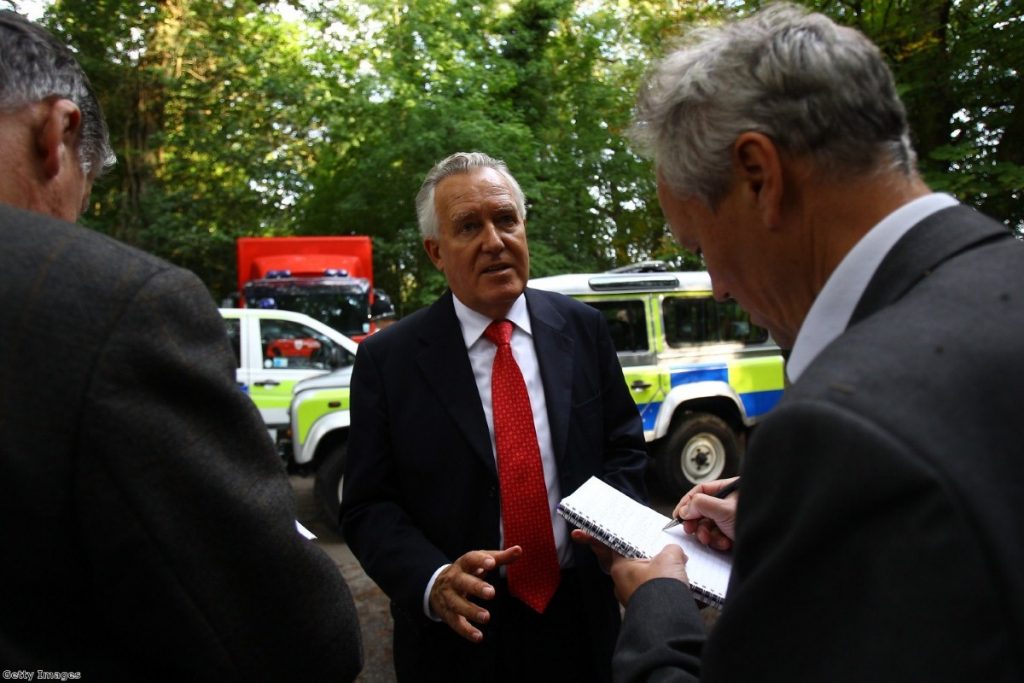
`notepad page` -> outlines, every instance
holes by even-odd
[[[668,544],[673,543],[681,547],[687,555],[687,573],[692,583],[718,596],[725,596],[731,569],[731,556],[705,546],[684,531],[680,525],[667,530],[662,529],[671,519],[636,501],[596,477],[592,477],[575,492],[563,500],[560,505],[597,524],[613,537],[623,540],[637,552],[637,556],[649,558],[657,554]]]

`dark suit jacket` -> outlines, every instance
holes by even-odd
[[[630,603],[615,660],[621,680],[692,680],[702,659],[701,681],[1024,681],[1024,355],[1024,248],[1002,225],[960,205],[941,211],[916,225],[886,257],[858,305],[848,329],[817,358],[755,432],[748,453],[739,505],[734,570],[727,603],[701,655],[701,634],[682,585],[665,579],[644,585]]]
[[[430,621],[423,614],[423,593],[433,572],[468,551],[499,548],[499,492],[495,461],[483,410],[450,291],[432,305],[361,342],[352,378],[352,424],[342,504],[343,528],[348,543],[366,571],[393,601],[396,657],[418,658],[431,641],[461,640],[447,625]],[[526,289],[526,296],[546,399],[561,492],[566,496],[594,474],[633,496],[643,498],[642,476],[646,460],[641,421],[628,391],[602,315],[590,307],[558,294]],[[608,578],[600,572],[588,547],[577,547],[574,557],[580,578],[592,586],[594,614],[587,626],[605,634],[617,631],[618,615]]]
[[[296,533],[293,494],[256,409],[234,382],[234,364],[223,323],[207,291],[194,275],[81,227],[0,205],[0,517],[0,665],[7,670],[79,671],[86,680],[292,680],[328,675],[337,680],[353,678],[361,666],[360,638],[352,597],[329,557]]]

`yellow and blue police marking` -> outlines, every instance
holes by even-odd
[[[742,403],[747,419],[755,419],[766,413],[777,404],[782,395],[784,387],[784,373],[782,359],[778,356],[761,358],[741,359],[724,363],[708,363],[671,366],[660,372],[667,372],[669,388],[673,388],[693,383],[713,381],[725,383],[735,391]],[[636,396],[643,421],[645,430],[653,430],[663,401],[640,402],[645,396]]]

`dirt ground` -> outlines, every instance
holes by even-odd
[[[392,660],[392,623],[387,598],[377,585],[367,577],[343,540],[319,519],[313,494],[314,476],[291,475],[290,479],[296,495],[299,521],[317,536],[316,543],[325,550],[339,568],[348,583],[357,607],[363,639],[364,659],[364,670],[356,680],[363,683],[388,683],[396,681]]]

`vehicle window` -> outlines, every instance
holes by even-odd
[[[241,344],[240,319],[224,318],[227,334],[236,362],[236,368],[241,368],[240,352]]]
[[[333,369],[353,364],[355,357],[324,335],[301,323],[282,320],[261,320],[261,338],[264,368],[311,369]]]
[[[762,343],[768,340],[767,330],[752,324],[747,314],[734,301],[718,302],[709,297],[702,298],[682,297],[667,297],[662,301],[666,340],[669,346],[676,348],[691,344],[722,342],[740,342],[746,344]]]
[[[365,293],[357,288],[337,285],[321,286],[292,284],[278,281],[272,285],[248,283],[245,288],[245,299],[253,303],[255,307],[293,311],[308,315],[347,335],[365,334],[369,330],[370,312],[368,298]]]
[[[616,351],[620,352],[641,351],[647,351],[649,347],[647,332],[647,324],[643,300],[623,300],[621,301],[588,301],[587,303],[603,313],[606,319]]]

